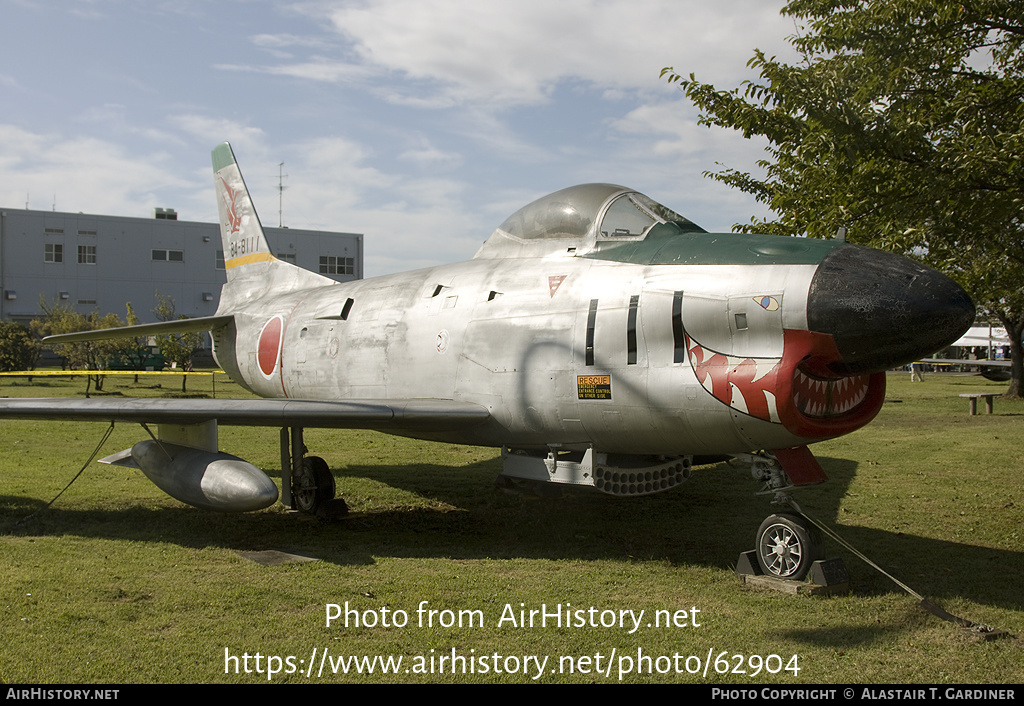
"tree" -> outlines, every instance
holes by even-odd
[[[180,333],[156,336],[156,342],[165,358],[180,367],[185,371],[191,370],[192,356],[201,348],[203,343],[202,334],[195,332]],[[152,311],[160,321],[171,321],[189,318],[184,315],[177,315],[173,299],[168,296],[162,295],[157,291],[155,295],[158,301],[158,306]],[[182,375],[182,393],[186,391],[187,375]]]
[[[43,296],[39,302],[45,316],[30,322],[33,332],[42,337],[59,334],[93,330],[122,326],[123,322],[113,313],[102,316],[97,312],[86,315],[76,312],[69,305],[59,302],[51,303]],[[72,368],[99,371],[105,367],[107,359],[118,351],[119,341],[111,340],[55,344],[47,344],[55,353],[64,358]],[[89,397],[91,383],[95,382],[97,391],[102,389],[103,379],[101,375],[87,375],[86,397]]]
[[[34,368],[38,358],[39,350],[38,343],[32,334],[30,329],[23,324],[12,322],[0,322],[0,371],[5,372],[30,370]]]
[[[667,68],[661,73],[701,109],[701,124],[732,128],[769,139],[763,178],[730,168],[707,175],[754,195],[777,214],[776,219],[736,226],[742,230],[827,238],[845,226],[848,240],[918,257],[953,277],[969,292],[984,313],[1001,321],[1011,338],[1012,379],[1006,396],[1024,397],[1024,218],[1024,15],[1024,4],[1008,0],[793,0],[781,11],[795,19],[799,33],[788,39],[803,57],[798,64],[786,64],[757,50],[749,63],[760,72],[760,80],[726,92]]]
[[[118,359],[118,363],[123,365],[128,369],[138,371],[146,370],[152,359],[152,348],[149,344],[149,337],[140,337],[124,338],[111,341],[114,347],[113,355]],[[126,305],[126,314],[124,325],[133,326],[141,323],[129,301]],[[135,375],[135,382],[139,383],[138,375]]]

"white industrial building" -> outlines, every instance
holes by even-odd
[[[15,209],[0,209],[0,319],[26,323],[42,314],[41,297],[63,303],[82,313],[114,313],[123,318],[129,301],[141,322],[155,321],[156,294],[173,298],[177,313],[192,317],[214,315],[225,278],[224,260],[218,224],[178,221],[172,209],[155,209],[153,219]],[[341,282],[363,277],[363,234],[280,228],[264,228],[271,250],[277,257]]]

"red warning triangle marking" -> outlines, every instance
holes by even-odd
[[[559,275],[555,276],[548,276],[549,290],[549,296],[552,298],[564,280],[566,279],[567,275]]]

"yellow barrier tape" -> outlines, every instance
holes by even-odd
[[[154,371],[108,370],[85,370],[59,371],[45,370],[43,371],[26,371],[0,372],[0,376],[64,376],[87,375],[142,375],[146,376],[157,375],[189,375],[212,376],[218,374],[227,375],[223,370],[207,371],[184,371],[176,370]]]

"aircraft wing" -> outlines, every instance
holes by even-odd
[[[992,360],[988,359],[976,360],[953,359],[943,358],[925,358],[920,361],[925,363],[948,364],[967,366],[974,366],[980,369],[980,375],[989,380],[999,382],[1009,381],[1013,374],[1008,370],[1012,365],[1012,361],[1008,360]]]
[[[474,403],[440,399],[413,399],[328,401],[280,399],[102,399],[25,398],[21,399],[0,399],[0,418],[95,421],[117,421],[174,424],[197,424],[212,420],[225,425],[322,428],[362,428],[383,430],[447,431],[484,423],[490,416],[487,409]]]
[[[183,319],[124,327],[120,327],[54,335],[43,338],[43,342],[47,344],[58,344],[118,338],[140,337],[176,333],[212,331],[231,323],[233,319],[232,315],[215,316]]]
[[[919,362],[932,363],[939,363],[965,365],[969,365],[981,367],[1012,367],[1012,361],[1008,360],[998,360],[988,359],[972,360],[960,359],[938,358],[924,358]]]

